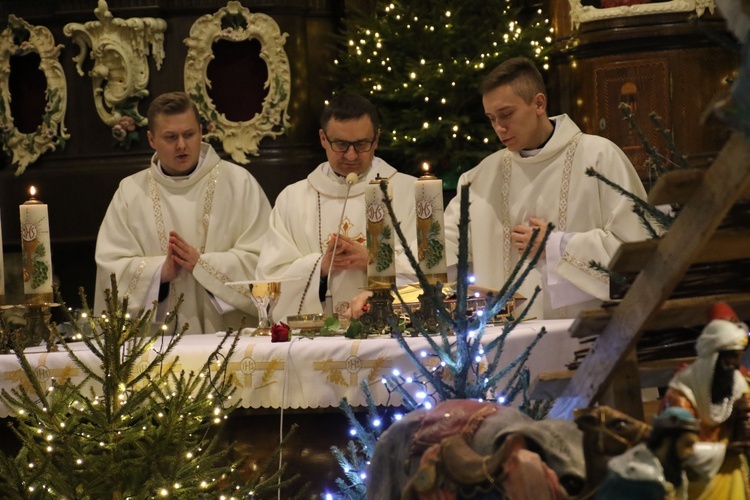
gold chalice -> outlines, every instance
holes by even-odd
[[[273,323],[272,312],[279,299],[281,291],[281,282],[254,282],[249,284],[251,297],[258,310],[259,323],[257,328],[253,334],[255,336],[270,336]]]
[[[226,283],[229,285],[245,285],[249,286],[250,298],[257,308],[259,323],[252,336],[271,336],[271,327],[274,323],[272,315],[274,309],[280,297],[281,289],[281,281],[244,281],[239,282]]]

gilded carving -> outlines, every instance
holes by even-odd
[[[184,41],[188,48],[184,72],[185,89],[194,100],[202,116],[208,123],[206,138],[219,140],[235,162],[245,164],[249,162],[248,155],[258,156],[258,143],[265,137],[275,137],[285,132],[289,124],[288,108],[291,82],[289,61],[284,50],[287,33],[282,34],[278,25],[270,16],[258,13],[252,14],[237,1],[230,1],[226,6],[215,13],[202,16],[191,27],[190,36]],[[260,56],[266,63],[268,70],[268,78],[264,86],[268,90],[261,111],[248,121],[236,122],[228,120],[224,114],[217,110],[206,90],[212,85],[207,76],[208,65],[214,57],[212,50],[213,44],[220,40],[242,42],[255,38],[261,45]]]
[[[98,20],[84,23],[68,23],[62,31],[78,45],[80,52],[74,59],[78,73],[84,77],[83,65],[89,53],[94,63],[88,74],[91,78],[96,109],[103,122],[112,128],[112,133],[118,144],[127,150],[138,137],[137,127],[147,125],[147,119],[138,112],[139,101],[148,95],[146,88],[149,78],[148,56],[151,52],[159,70],[165,56],[163,45],[166,21],[158,18],[114,18],[105,0],[99,0],[94,12]]]
[[[61,65],[58,60],[62,45],[55,45],[54,38],[49,30],[42,26],[33,26],[12,14],[8,17],[8,26],[0,35],[0,124],[0,137],[5,151],[12,156],[12,163],[17,165],[16,176],[21,175],[29,164],[33,163],[45,152],[63,149],[69,136],[63,124],[67,105],[67,88],[65,76]],[[39,69],[43,72],[47,83],[46,96],[46,105],[40,126],[33,133],[22,133],[16,128],[10,106],[11,98],[9,86],[11,56],[23,56],[33,52],[39,53],[40,61]]]
[[[706,10],[713,14],[715,7],[715,0],[674,0],[663,2],[646,3],[605,8],[597,8],[593,6],[583,6],[581,0],[569,0],[571,23],[574,30],[578,28],[581,23],[616,18],[646,15],[686,12],[694,12],[699,16],[703,15]]]

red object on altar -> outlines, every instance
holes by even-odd
[[[282,322],[274,324],[271,328],[271,342],[289,342],[289,335],[290,327],[286,324]]]

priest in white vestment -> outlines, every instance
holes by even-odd
[[[546,318],[573,318],[582,310],[595,308],[610,297],[608,274],[593,269],[588,265],[592,260],[607,266],[621,242],[646,240],[649,236],[632,209],[632,202],[602,182],[584,173],[589,166],[629,191],[644,199],[646,194],[638,175],[625,154],[612,142],[604,138],[583,133],[567,115],[548,117],[546,93],[542,76],[529,59],[513,58],[500,65],[486,77],[481,87],[484,109],[497,135],[506,148],[488,156],[473,169],[461,176],[458,183],[459,192],[446,209],[446,252],[449,266],[456,264],[461,186],[470,183],[469,249],[472,272],[478,285],[500,289],[517,263],[535,228],[541,228],[534,247],[538,247],[548,222],[555,225],[538,263],[519,292],[529,299],[536,285],[541,284],[542,293],[530,311],[531,316]]]
[[[104,290],[110,287],[110,274],[115,273],[120,297],[129,296],[129,309],[134,312],[158,302],[156,321],[162,321],[182,294],[183,300],[177,319],[176,328],[189,323],[188,333],[211,333],[241,326],[242,317],[246,317],[248,325],[257,322],[257,312],[246,286],[227,285],[227,283],[254,279],[263,236],[266,232],[271,207],[260,185],[245,169],[221,159],[210,145],[203,143],[197,110],[186,94],[176,92],[158,96],[149,107],[149,142],[155,152],[149,168],[123,179],[111,202],[99,231],[96,248],[97,280],[94,311],[97,315],[105,309]]]
[[[322,113],[319,136],[328,161],[319,165],[306,179],[288,186],[279,194],[273,209],[258,268],[259,279],[293,279],[282,283],[280,299],[274,310],[273,319],[281,320],[290,315],[323,313],[326,292],[330,283],[334,315],[345,314],[353,297],[363,292],[367,284],[367,264],[365,202],[365,186],[377,176],[388,180],[393,190],[394,210],[411,247],[415,248],[416,232],[414,177],[401,173],[375,155],[379,131],[379,119],[375,108],[366,98],[356,95],[335,95]],[[402,283],[415,281],[414,273],[397,241],[396,246],[397,281]],[[355,173],[358,180],[351,185],[347,201],[347,175]],[[334,245],[337,233],[339,242]]]

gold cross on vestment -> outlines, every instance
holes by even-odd
[[[348,217],[344,217],[341,224],[339,233],[348,238],[362,245],[364,245],[366,241],[366,237],[361,231],[356,234],[349,234],[349,231],[353,229],[355,226],[349,219]],[[331,240],[334,233],[328,235],[327,239],[323,243],[323,248],[326,249]]]

